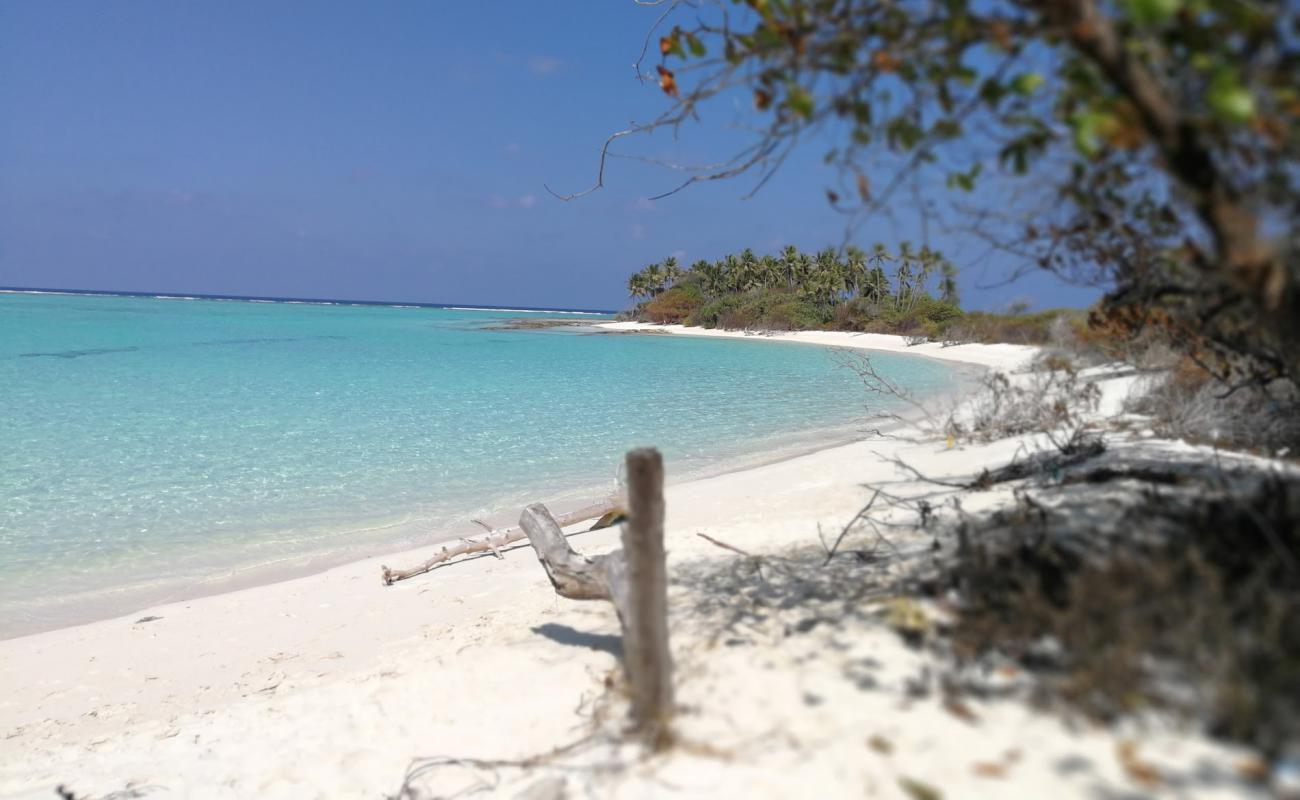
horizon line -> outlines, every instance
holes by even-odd
[[[346,305],[430,308],[449,310],[473,310],[572,313],[612,315],[620,312],[613,310],[582,308],[542,307],[525,307],[471,303],[437,303],[410,301],[391,301],[309,297],[162,292],[38,287],[0,286],[0,293],[112,296],[165,299],[187,299],[233,301],[251,301],[332,305]]]

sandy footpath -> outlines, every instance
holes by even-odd
[[[0,797],[52,797],[55,784],[92,797],[133,787],[148,797],[380,797],[396,795],[409,765],[416,757],[515,759],[538,754],[612,726],[622,713],[621,700],[605,687],[617,677],[617,623],[610,605],[558,599],[526,542],[497,558],[474,556],[388,588],[380,583],[380,565],[402,566],[423,559],[422,551],[371,558],[304,578],[140,611],[129,616],[0,642]],[[947,449],[943,442],[890,439],[853,443],[753,469],[670,486],[667,493],[671,623],[677,671],[680,746],[669,754],[610,771],[591,767],[563,774],[562,781],[598,787],[596,797],[914,797],[917,784],[938,790],[936,797],[1233,797],[1251,793],[1236,769],[1245,754],[1163,726],[1117,732],[1039,712],[1014,699],[974,701],[957,714],[937,694],[918,691],[932,666],[882,621],[888,598],[857,596],[852,582],[815,587],[784,581],[696,535],[700,532],[755,554],[820,550],[819,533],[836,534],[865,501],[864,481],[883,482],[905,492],[911,479],[885,459],[898,455],[933,477],[960,476],[1011,460],[1019,440]],[[938,351],[1009,369],[1025,363],[1024,349],[967,345]],[[1159,784],[1139,785],[1118,754],[1140,733],[1141,759],[1160,772]],[[616,530],[573,536],[575,547],[592,554],[618,546]],[[432,770],[417,785],[445,793],[468,774]],[[508,771],[477,770],[504,797],[521,791]],[[1193,447],[1145,440],[1123,445],[1196,457]],[[930,539],[917,533],[895,542],[903,552],[924,552]],[[966,508],[1006,499],[988,491]],[[933,355],[893,342],[903,352]]]

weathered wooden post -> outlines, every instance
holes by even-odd
[[[663,494],[664,473],[661,453],[651,447],[630,451],[626,457],[628,488],[628,520],[621,529],[628,587],[628,604],[623,617],[625,663],[632,690],[632,714],[638,727],[656,747],[667,743],[668,729],[673,707],[672,664],[668,641],[666,555],[664,541],[665,506]]]
[[[604,599],[614,603],[623,631],[623,659],[631,690],[633,722],[639,734],[655,749],[670,743],[670,724],[673,708],[672,665],[668,642],[666,557],[664,539],[663,463],[659,451],[647,447],[627,453],[628,493],[628,519],[622,530],[623,550],[589,559],[574,551],[544,504],[532,504],[524,510],[520,522],[558,594],[572,599]]]

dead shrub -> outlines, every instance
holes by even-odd
[[[1154,707],[1199,719],[1212,734],[1253,745],[1272,755],[1300,742],[1300,564],[1300,479],[1270,476],[1236,485],[1221,474],[1204,471],[1195,475],[1175,474],[1132,495],[1125,509],[1100,522],[1087,514],[1097,503],[1086,496],[1056,508],[1030,501],[963,530],[966,548],[947,578],[960,595],[959,619],[952,636],[957,653],[967,659],[994,653],[1015,659],[1039,675],[1040,700],[1063,702],[1100,720]],[[1112,472],[1095,477],[1099,483],[1138,472]]]
[[[1155,380],[1144,394],[1129,401],[1126,409],[1152,417],[1152,427],[1164,436],[1223,447],[1256,450],[1269,454],[1288,452],[1300,446],[1300,395],[1290,383],[1282,381],[1262,386],[1246,386],[1237,390],[1225,385],[1191,357],[1183,356],[1167,373]]]
[[[1075,312],[1057,309],[1030,313],[1013,313],[1001,314],[986,312],[970,312],[952,322],[944,331],[943,338],[947,343],[956,344],[967,342],[1029,344],[1043,345],[1050,342],[1059,320],[1070,319]]]
[[[985,442],[1021,435],[1041,433],[1047,435],[1052,445],[1065,454],[1075,452],[1087,441],[1096,437],[1094,416],[1102,395],[1095,384],[1082,378],[1070,360],[1060,356],[1048,356],[1032,372],[1015,380],[1001,372],[990,372],[981,380],[981,386],[967,407],[951,416],[947,424],[947,432],[953,437]]]

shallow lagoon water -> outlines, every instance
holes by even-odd
[[[753,341],[594,334],[580,329],[490,330],[518,313],[482,310],[0,293],[0,637],[125,612],[149,602],[220,590],[257,575],[302,569],[456,535],[474,517],[510,518],[527,502],[574,503],[612,491],[622,452],[651,443],[664,451],[671,481],[706,474],[759,458],[853,437],[875,402],[825,348]],[[920,395],[952,391],[963,373],[949,364],[884,353],[872,356],[878,369]]]

